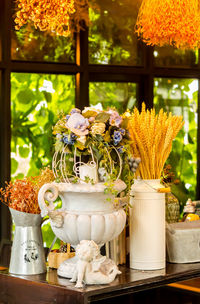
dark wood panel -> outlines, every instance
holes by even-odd
[[[12,72],[16,72],[25,73],[25,72],[30,73],[38,73],[57,74],[75,74],[81,71],[81,67],[78,66],[74,64],[55,63],[41,62],[36,62],[16,61],[11,61],[9,65]]]

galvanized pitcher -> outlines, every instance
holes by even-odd
[[[15,231],[13,243],[11,253],[11,257],[9,269],[10,273],[21,275],[33,275],[42,273],[46,272],[46,268],[45,257],[42,238],[41,227],[42,219],[40,214],[34,214],[21,212],[11,208],[9,208],[13,219],[15,224]]]

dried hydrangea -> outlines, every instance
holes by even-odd
[[[55,34],[66,37],[70,35],[73,36],[73,32],[79,32],[89,25],[89,13],[88,15],[89,6],[93,8],[99,7],[92,1],[88,2],[88,0],[16,0],[17,7],[16,18],[15,16],[16,29],[19,30],[23,26],[29,21],[33,23],[35,27],[42,31],[48,31]]]
[[[187,49],[192,49],[196,48],[200,46],[200,15],[198,7],[198,0],[161,0],[143,0],[142,4],[140,8],[136,24],[136,32],[139,37],[148,45],[156,45],[161,47],[166,45],[170,45],[174,46],[178,48]]]
[[[16,29],[20,29],[24,25],[26,24],[28,20],[32,21],[37,29],[38,27],[42,31],[46,31],[46,30],[57,33],[58,35],[67,36],[70,34],[69,21],[71,16],[75,11],[74,0],[17,0],[17,5],[19,10],[17,11],[15,21],[16,25]]]
[[[31,177],[25,178],[20,180],[18,179],[13,182],[6,182],[6,185],[4,189],[2,187],[0,190],[0,200],[9,207],[22,212],[37,214],[41,213],[38,203],[38,193],[40,188],[46,183],[50,182],[54,180],[53,172],[47,167],[40,171],[39,175],[35,177]]]

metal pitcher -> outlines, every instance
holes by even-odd
[[[34,214],[21,212],[11,208],[9,208],[13,219],[15,224],[15,231],[14,238],[11,251],[11,256],[9,270],[10,273],[21,275],[33,275],[42,273],[46,272],[46,267],[41,228],[42,219],[40,214]]]

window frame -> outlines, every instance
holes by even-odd
[[[137,67],[133,66],[105,65],[89,64],[88,43],[88,30],[83,31],[75,35],[76,43],[76,60],[75,64],[69,63],[41,62],[11,60],[11,37],[12,17],[11,6],[12,0],[0,0],[0,36],[2,55],[2,60],[0,60],[0,186],[2,186],[6,180],[10,180],[10,153],[11,127],[10,90],[11,90],[10,77],[11,72],[19,72],[72,75],[76,75],[76,107],[83,109],[84,107],[89,105],[89,83],[97,81],[100,82],[135,82],[138,84],[137,99],[139,110],[143,101],[145,101],[148,109],[153,107],[153,96],[154,78],[160,77],[179,78],[194,78],[198,79],[199,86],[198,97],[198,105],[200,100],[200,59],[197,67],[192,68],[188,67],[175,68],[171,67],[156,67],[154,64],[153,47],[143,45],[144,57],[144,66]],[[1,239],[10,239],[11,236],[10,229],[11,220],[8,208],[1,203],[0,210],[0,235]],[[196,199],[200,199],[200,188],[197,186],[200,185],[200,111],[198,107],[198,125],[197,136],[198,140],[197,147],[197,184]]]

